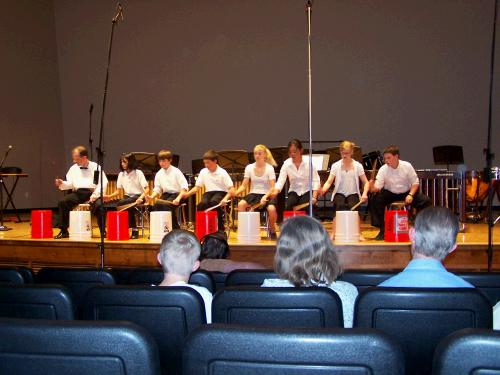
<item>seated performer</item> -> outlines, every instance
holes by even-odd
[[[149,186],[143,172],[135,167],[137,163],[135,157],[130,154],[121,155],[120,162],[120,172],[117,179],[117,190],[110,194],[104,196],[104,201],[108,202],[119,196],[120,193],[123,192],[123,198],[116,203],[116,206],[120,206],[133,203],[142,204],[145,196],[149,191]],[[136,223],[135,208],[131,206],[128,210],[129,227],[132,231],[131,239],[138,239],[138,231]]]
[[[232,180],[227,171],[222,168],[218,165],[218,154],[213,150],[208,150],[203,156],[203,160],[205,167],[200,171],[195,185],[184,197],[188,197],[194,194],[203,186],[205,187],[205,193],[203,194],[201,202],[197,206],[197,211],[202,211],[222,203],[222,205],[227,204],[234,195],[234,188]],[[217,208],[218,216],[218,230],[224,230],[223,212],[220,206]]]
[[[352,155],[354,150],[354,143],[347,141],[343,141],[339,147],[341,159],[332,164],[329,177],[321,189],[319,189],[319,194],[322,195],[326,194],[334,181],[335,183],[331,199],[334,203],[334,208],[333,219],[337,211],[349,210],[360,202],[367,202],[369,186],[363,167],[360,163],[352,159]],[[335,220],[332,222],[332,239],[335,232]],[[363,184],[363,192],[361,196],[360,179]]]
[[[58,203],[59,213],[59,218],[58,227],[61,231],[54,239],[68,238],[69,216],[72,209],[80,204],[88,202],[96,204],[100,196],[100,168],[95,162],[89,161],[87,149],[83,146],[77,146],[72,151],[72,158],[74,163],[68,171],[65,180],[55,178],[55,185],[61,190],[71,190],[72,192],[64,196]],[[104,226],[99,214],[98,217],[100,230],[104,233]],[[108,180],[103,172],[103,188],[105,191]],[[99,182],[94,185],[94,172],[98,172],[96,178]],[[96,213],[96,205],[91,212]]]
[[[275,198],[270,198],[274,188],[276,178],[274,168],[276,163],[269,149],[264,145],[257,145],[254,149],[254,153],[255,163],[246,166],[244,174],[244,179],[241,186],[236,190],[235,196],[243,193],[250,183],[250,189],[249,194],[244,197],[238,204],[238,210],[243,213],[249,207],[260,203],[262,208],[266,208],[268,213],[270,233],[272,239],[276,239],[275,224],[277,219],[276,204]]]
[[[389,146],[383,152],[385,164],[378,171],[375,182],[371,186],[370,191],[376,193],[370,201],[372,225],[381,229],[375,240],[384,240],[384,221],[385,210],[386,206],[396,201],[403,201],[407,204],[418,209],[422,209],[431,205],[430,198],[419,192],[419,180],[415,170],[410,163],[399,159],[399,148],[396,146]]]
[[[172,152],[168,150],[161,150],[158,154],[158,159],[161,169],[157,172],[155,176],[153,194],[148,197],[148,202],[157,197],[165,201],[170,201],[173,203],[171,204],[156,202],[153,210],[160,211],[172,211],[172,223],[173,229],[179,229],[179,225],[177,217],[176,208],[180,203],[188,189],[188,183],[183,173],[176,167],[171,164],[173,156]]]
[[[289,211],[298,205],[304,204],[309,202],[309,163],[304,161],[302,157],[303,147],[299,139],[293,139],[288,144],[289,159],[286,160],[281,168],[279,176],[273,192],[274,198],[283,188],[288,177],[289,183],[288,196],[285,205],[285,210]],[[318,190],[320,187],[320,179],[316,169],[313,165],[312,178],[312,191],[313,204],[317,203]],[[300,210],[307,210],[306,206]]]

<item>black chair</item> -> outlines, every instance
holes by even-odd
[[[24,284],[25,282],[23,275],[15,268],[0,268],[0,285],[5,284]]]
[[[34,277],[33,272],[30,268],[22,266],[18,266],[17,268],[16,266],[17,271],[23,276],[24,282],[26,284],[33,284],[34,282]]]
[[[115,283],[114,279],[111,273],[100,269],[84,268],[67,269],[61,268],[42,268],[37,274],[35,279],[37,283],[43,283],[47,284],[54,283],[61,284],[67,287],[73,294],[73,299],[78,311],[80,311],[85,294],[92,288],[99,285],[114,285]]]
[[[263,283],[265,279],[274,279],[278,278],[277,274],[272,270],[235,270],[230,272],[227,276],[225,283],[226,286],[240,286],[249,285],[259,286]]]
[[[215,324],[199,328],[189,335],[186,341],[183,353],[183,375],[231,375],[252,374],[281,375],[347,374],[398,375],[404,374],[404,357],[401,349],[396,342],[383,333],[368,329],[342,329],[298,330],[229,326]]]
[[[142,268],[134,270],[130,273],[127,282],[128,285],[156,285],[160,284],[163,280],[164,276],[164,271],[160,268]],[[212,294],[215,293],[215,282],[211,274],[206,271],[202,270],[195,271],[197,272],[192,273],[188,282],[190,284],[202,286],[209,290]]]
[[[130,323],[88,322],[73,321],[69,322],[38,320],[0,319],[0,374],[33,375],[51,374],[66,375],[92,375],[96,374],[117,375],[156,375],[160,373],[158,352],[156,344],[151,336],[143,329]]]
[[[322,287],[286,288],[236,287],[227,287],[215,294],[212,306],[212,319],[214,323],[218,323],[276,327],[297,327],[310,328],[343,327],[343,316],[341,300],[335,292],[328,288]]]
[[[477,374],[486,375],[500,374],[500,331],[473,329],[464,329],[450,335],[441,342],[435,351],[433,365],[433,374],[440,375],[453,375],[462,374],[473,375]]]
[[[337,280],[348,282],[356,286],[359,291],[363,290],[369,287],[379,286],[378,285],[396,274],[392,272],[376,271],[345,271]]]
[[[168,373],[178,373],[181,366],[181,352],[184,339],[194,328],[206,323],[206,317],[204,303],[201,296],[193,289],[185,287],[177,287],[125,286],[101,286],[91,289],[86,297],[83,313],[84,319],[95,320],[126,320],[143,327],[150,332],[158,344],[163,369]]]
[[[492,322],[492,307],[484,296],[473,288],[440,289],[428,288],[369,288],[361,292],[356,302],[354,316],[354,327],[375,328],[385,332],[398,340],[406,352],[407,374],[426,374],[430,373],[434,349],[441,340],[451,333],[464,328],[491,328]]]
[[[61,285],[28,285],[0,285],[0,317],[36,319],[69,320],[74,319],[74,307],[70,291]]]
[[[500,272],[493,272],[489,273],[483,272],[468,272],[466,273],[457,273],[457,277],[458,276],[464,279],[473,285],[487,297],[493,307],[500,300]]]
[[[137,269],[133,268],[108,268],[110,269],[106,269],[106,271],[110,272],[113,276],[116,285],[127,285],[130,275]]]
[[[216,287],[216,291],[218,291],[224,288],[225,286],[225,284],[228,274],[221,272],[217,272],[213,271],[215,272],[210,272],[215,282]]]

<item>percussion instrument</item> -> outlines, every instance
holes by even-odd
[[[285,221],[289,218],[299,216],[306,216],[306,212],[304,211],[284,211],[283,217],[283,221]]]
[[[53,237],[52,220],[52,210],[33,210],[31,213],[31,239],[40,239],[51,238]]]
[[[205,235],[217,232],[218,228],[218,219],[216,211],[196,211],[196,225],[195,229],[198,239],[202,239]]]
[[[261,240],[260,233],[260,212],[238,212],[238,228],[237,237],[240,242],[245,243],[257,243]]]
[[[70,211],[69,237],[70,239],[75,240],[90,240],[92,236],[91,215],[90,211]]]
[[[150,213],[150,242],[161,243],[164,236],[172,230],[172,213],[169,211],[154,211]]]
[[[359,202],[352,207],[351,207],[350,211],[355,211],[362,203],[362,201],[359,201]]]
[[[360,236],[360,230],[359,215],[357,211],[347,211],[336,211],[335,241],[345,243],[352,243],[359,242]]]
[[[301,204],[300,204],[293,207],[293,211],[299,211],[309,206],[309,202]]]
[[[133,202],[131,203],[130,203],[119,206],[116,207],[116,211],[120,212],[123,211],[128,210],[130,208],[137,206],[137,202]]]
[[[409,231],[408,212],[406,209],[405,202],[395,202],[388,207],[390,208],[385,210],[385,233],[384,240],[387,242],[409,242]]]
[[[474,170],[466,173],[466,198],[468,202],[475,203],[479,203],[486,199],[488,195],[489,184],[484,181],[484,177],[483,172]]]
[[[106,219],[107,233],[107,240],[129,240],[128,215],[128,211],[108,211]]]

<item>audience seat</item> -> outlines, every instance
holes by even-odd
[[[88,322],[74,321],[68,322],[20,319],[0,319],[0,374],[33,375],[51,374],[64,375],[93,375],[97,374],[114,375],[160,375],[160,370],[157,346],[152,337],[143,329],[130,323]]]
[[[74,319],[74,307],[70,291],[62,285],[0,285],[0,317],[39,319],[68,320]]]
[[[288,288],[233,287],[228,287],[216,293],[212,305],[212,319],[214,323],[234,324],[260,326],[283,327],[305,327],[310,328],[343,327],[343,316],[341,300],[335,292],[328,288],[319,287],[299,288],[292,287]]]
[[[206,317],[204,303],[201,296],[193,289],[186,287],[167,287],[169,288],[146,286],[100,286],[90,290],[86,297],[83,312],[84,319],[95,320],[123,320],[130,321],[148,330],[157,341],[161,355],[162,367],[169,373],[176,373],[180,371],[182,343],[187,334],[197,327],[206,323]]]
[[[265,279],[274,279],[278,278],[277,274],[272,270],[234,270],[228,274],[225,283],[226,286],[240,286],[249,285],[259,286],[263,283]]]
[[[231,326],[214,324],[197,329],[188,336],[183,353],[183,375],[248,375],[252,374],[281,375],[361,374],[384,375],[404,375],[404,357],[401,349],[396,342],[383,333],[368,329],[331,329],[301,330]]]
[[[25,282],[24,278],[21,272],[15,268],[0,268],[0,285],[7,284],[24,284]]]
[[[367,271],[362,270],[358,271],[347,271],[342,274],[337,280],[348,282],[356,286],[359,292],[369,287],[379,286],[378,285],[394,275],[394,272],[374,271]]]
[[[433,353],[438,343],[445,337],[451,333],[464,328],[492,328],[492,308],[487,299],[477,290],[469,288],[460,289],[404,288],[387,288],[369,288],[361,292],[356,302],[354,316],[354,327],[373,328],[383,331],[395,338],[406,351],[407,374],[430,374]]]
[[[468,272],[466,273],[457,273],[457,275],[461,277],[473,285],[486,296],[492,305],[493,306],[500,301],[500,272],[493,272],[489,273],[485,272]]]
[[[160,268],[140,268],[132,271],[129,276],[127,282],[128,285],[157,285],[161,283],[164,277],[164,271]],[[215,282],[211,274],[203,270],[199,270],[191,274],[189,281],[190,284],[202,286],[208,289],[212,294],[215,293]]]
[[[483,329],[465,329],[454,333],[447,337],[440,343],[435,352],[433,366],[433,374],[440,375],[455,375],[459,374],[468,375],[487,375],[500,374],[500,331],[487,330]]]
[[[218,291],[224,288],[225,286],[226,279],[228,275],[229,274],[221,272],[217,272],[211,271],[213,272],[210,272],[214,280],[216,287],[216,291]]]

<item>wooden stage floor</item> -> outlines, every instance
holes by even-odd
[[[100,265],[98,229],[94,229],[94,238],[88,241],[74,241],[69,239],[55,240],[34,240],[30,238],[30,222],[14,223],[10,222],[6,225],[14,229],[6,232],[0,232],[0,265],[12,265],[27,266],[36,270],[45,266],[53,266],[66,267],[71,266],[96,267]],[[371,240],[377,233],[376,229],[366,224],[362,224],[362,234],[367,240],[353,244],[336,244],[345,269],[397,270],[403,268],[410,259],[410,243],[389,243]],[[483,224],[467,224],[466,231],[458,234],[458,249],[448,257],[445,263],[448,269],[478,271],[487,269],[487,226]],[[105,267],[153,267],[158,265],[156,258],[159,244],[149,242],[147,238],[127,241],[105,241]],[[267,267],[272,268],[276,242],[263,238],[259,244],[247,244],[239,243],[235,233],[231,233],[229,242],[231,249],[231,259],[242,261],[250,261],[260,263]],[[494,227],[494,269],[500,270],[500,226]],[[330,231],[331,223],[325,223],[325,227]]]

